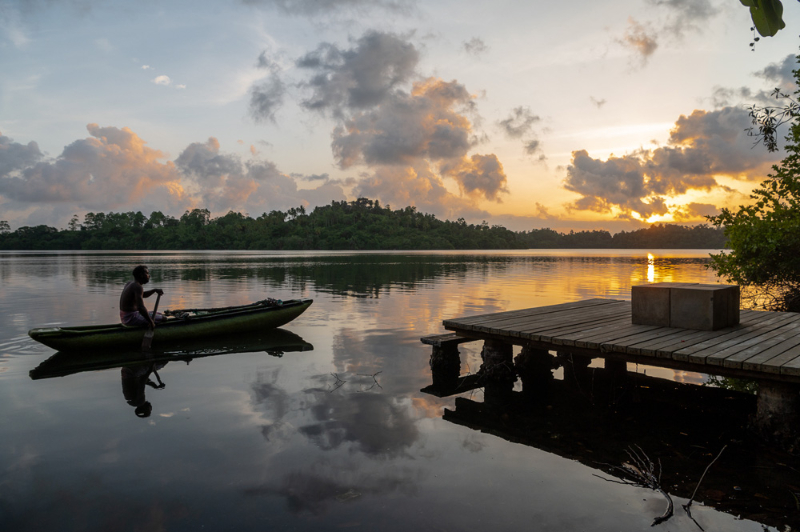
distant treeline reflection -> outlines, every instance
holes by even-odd
[[[23,227],[11,232],[7,222],[0,220],[0,249],[9,250],[221,250],[429,250],[464,249],[609,248],[720,249],[725,247],[726,240],[722,229],[708,226],[653,225],[648,228],[611,235],[608,231],[598,230],[562,233],[548,229],[515,232],[499,225],[467,224],[462,217],[456,221],[440,221],[434,215],[419,213],[414,206],[393,210],[369,199],[361,198],[355,201],[333,202],[307,213],[303,207],[265,213],[255,218],[234,211],[213,219],[207,209],[194,209],[177,218],[156,211],[147,216],[139,212],[86,214],[82,224],[75,215],[65,230],[47,226]]]

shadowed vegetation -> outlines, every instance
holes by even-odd
[[[434,215],[419,213],[414,206],[393,210],[369,199],[361,198],[351,202],[333,202],[307,213],[303,207],[265,213],[255,218],[236,212],[212,219],[207,209],[195,209],[175,218],[156,211],[147,216],[139,212],[115,213],[87,213],[82,224],[74,216],[67,229],[61,230],[47,226],[23,227],[11,232],[6,222],[0,222],[0,249],[9,250],[353,250],[405,250],[579,248],[668,248],[719,249],[725,246],[724,230],[707,226],[654,225],[644,229],[612,235],[607,231],[599,230],[562,233],[549,229],[515,232],[498,225],[468,224],[464,219],[440,221]]]

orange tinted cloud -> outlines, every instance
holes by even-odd
[[[0,194],[9,199],[29,203],[52,202],[73,202],[85,208],[115,208],[138,201],[160,189],[158,193],[179,197],[182,193],[179,174],[172,162],[160,162],[165,157],[162,152],[147,147],[145,142],[128,128],[100,127],[96,124],[89,124],[87,128],[92,137],[75,141],[66,147],[61,155],[52,160],[36,162],[0,178]]]
[[[670,134],[668,145],[649,150],[642,149],[620,157],[611,156],[604,160],[591,158],[585,149],[573,152],[564,186],[568,190],[578,193],[581,197],[568,206],[573,209],[607,212],[617,209],[626,217],[630,217],[634,211],[645,218],[655,214],[666,214],[671,211],[667,200],[693,190],[726,189],[717,182],[716,176],[726,176],[741,180],[755,180],[764,178],[772,165],[783,156],[760,149],[752,149],[753,142],[745,130],[751,123],[746,110],[733,107],[726,107],[716,111],[695,110],[688,116],[680,116]]]

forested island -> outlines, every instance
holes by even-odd
[[[156,211],[147,216],[140,212],[108,213],[88,213],[81,224],[76,215],[65,230],[42,225],[11,230],[7,222],[0,221],[0,249],[5,250],[372,250],[399,250],[608,248],[721,249],[727,244],[722,228],[705,225],[689,226],[658,224],[642,229],[614,234],[601,230],[561,233],[551,229],[538,229],[516,232],[498,225],[468,224],[463,219],[443,221],[410,207],[394,210],[370,199],[360,198],[354,201],[333,202],[307,213],[303,207],[265,213],[255,218],[234,211],[213,219],[207,209],[194,209],[177,218]]]

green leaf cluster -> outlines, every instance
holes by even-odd
[[[774,36],[777,32],[785,27],[785,23],[782,19],[783,10],[783,6],[780,0],[739,0],[743,5],[749,8],[754,25],[759,34],[765,37],[770,36]]]

